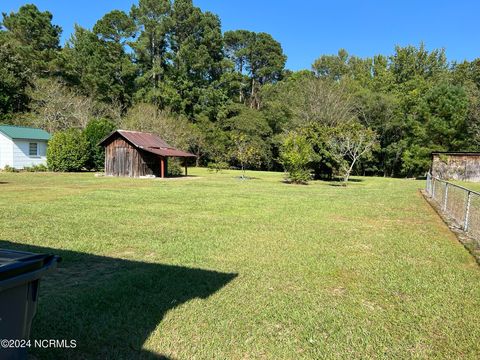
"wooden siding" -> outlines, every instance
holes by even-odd
[[[37,140],[13,139],[13,166],[17,169],[22,169],[26,167],[30,167],[36,165],[47,165],[47,159],[46,155],[47,149],[47,141],[43,140]],[[29,143],[37,143],[38,151],[38,156],[33,156],[29,155]]]
[[[138,149],[133,146],[121,137],[117,135],[105,148],[105,174],[108,176],[117,176],[136,177],[152,175],[156,176],[160,176],[160,156]]]
[[[22,169],[36,165],[46,165],[47,163],[46,153],[47,147],[47,141],[44,140],[12,139],[0,133],[0,169],[3,169],[6,165],[18,169]],[[37,143],[38,149],[38,156],[29,156],[29,143]]]
[[[13,143],[11,139],[1,133],[0,134],[0,169],[2,169],[6,166],[13,166]]]

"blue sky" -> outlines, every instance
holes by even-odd
[[[281,43],[288,58],[287,67],[293,70],[309,68],[314,60],[322,54],[335,54],[339,48],[345,48],[351,54],[364,57],[376,54],[392,54],[395,45],[419,44],[423,40],[428,49],[445,47],[449,60],[471,60],[480,56],[480,29],[478,25],[478,15],[480,11],[480,2],[459,0],[454,1],[438,0],[333,0],[329,1],[313,0],[194,0],[196,5],[219,15],[222,21],[223,30],[243,29],[268,32]],[[21,5],[34,2],[41,10],[48,10],[54,14],[54,22],[63,28],[63,40],[67,39],[72,31],[75,23],[89,28],[108,11],[115,9],[128,10],[138,0],[93,0],[69,1],[35,0],[31,1],[11,0],[1,0],[0,8],[1,12],[17,11]]]

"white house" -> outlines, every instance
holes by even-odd
[[[8,166],[18,169],[23,169],[23,168],[41,164],[46,165],[46,153],[48,141],[51,137],[49,133],[41,129],[27,127],[23,127],[7,125],[0,125],[0,170]]]

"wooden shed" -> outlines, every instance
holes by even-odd
[[[431,172],[433,176],[446,180],[455,180],[476,182],[480,182],[480,152],[432,152],[432,159]]]
[[[98,144],[105,147],[105,175],[110,176],[140,177],[145,176],[154,176],[163,178],[167,176],[168,172],[167,165],[167,159],[172,157],[185,159],[185,175],[187,175],[187,162],[188,158],[195,158],[195,155],[187,152],[176,149],[171,146],[158,136],[154,134],[134,131],[120,130],[116,130],[109,135]]]

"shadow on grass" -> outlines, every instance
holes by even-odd
[[[287,185],[298,186],[305,186],[309,185],[309,182],[294,182],[284,179],[282,180],[280,180],[279,183],[282,183]]]
[[[344,181],[343,179],[339,178],[334,178],[330,180],[324,180],[326,181],[334,183],[343,183]],[[347,181],[350,183],[358,183],[363,182],[366,180],[354,178],[351,178]]]
[[[351,178],[348,180],[348,183],[345,183],[343,179],[339,178],[335,178],[327,181],[329,186],[338,187],[347,187],[349,183],[361,183],[365,181],[366,180],[361,179]]]
[[[153,353],[141,348],[168,311],[195,298],[205,299],[233,280],[237,274],[152,263],[141,262],[98,256],[82,253],[13,243],[8,241],[0,241],[0,248],[41,253],[50,253],[61,256],[63,260],[55,273],[46,276],[41,282],[39,303],[31,332],[31,339],[75,339],[78,346],[74,349],[35,349],[30,352],[40,359],[170,359],[165,355]]]
[[[164,178],[163,179],[181,179],[198,178],[201,176],[195,175],[169,175]],[[156,178],[158,179],[162,179],[163,178]]]
[[[237,176],[235,177],[234,178],[234,179],[243,181],[254,180],[259,180],[262,178],[254,177],[247,176],[243,177],[241,176]]]

